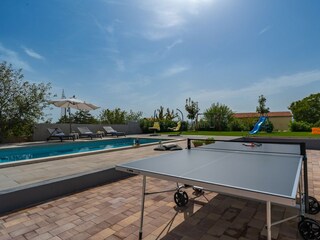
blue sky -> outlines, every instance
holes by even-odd
[[[63,89],[68,98],[74,95],[79,98],[98,105],[103,109],[119,107],[124,110],[142,111],[145,117],[153,116],[153,111],[161,106],[184,110],[185,99],[191,97],[194,101],[198,101],[201,113],[212,104],[218,102],[228,106],[235,112],[254,112],[258,103],[258,96],[262,94],[267,98],[267,105],[271,111],[286,111],[291,102],[301,99],[313,93],[318,93],[320,88],[320,2],[316,0],[300,1],[288,0],[112,0],[2,0],[0,20],[0,59],[13,64],[15,68],[22,68],[26,80],[33,82],[51,82],[53,92],[60,97]],[[49,111],[55,120],[60,113],[58,108]],[[96,116],[102,109],[91,112]]]

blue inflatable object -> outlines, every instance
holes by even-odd
[[[261,127],[266,120],[268,118],[264,116],[261,116],[258,121],[255,125],[253,129],[248,133],[251,134],[255,134],[259,132],[261,128]]]

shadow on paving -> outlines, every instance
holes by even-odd
[[[166,227],[156,239],[170,240],[189,239],[213,240],[218,239],[224,239],[228,240],[239,239],[266,240],[265,219],[266,219],[265,210],[265,204],[260,202],[246,200],[227,196],[219,194],[207,203],[191,198],[187,206],[179,208],[175,207],[176,211],[184,214],[185,220],[173,229],[169,229],[176,215],[173,217]],[[300,239],[297,227],[297,220],[292,220],[272,227],[272,238],[280,240]],[[272,221],[278,221],[286,217],[297,214],[297,210],[293,208],[289,208],[277,206],[272,206]],[[197,212],[193,213],[195,205],[203,205]]]

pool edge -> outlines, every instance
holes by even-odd
[[[112,148],[100,150],[85,152],[71,154],[55,156],[40,158],[38,158],[30,160],[17,161],[5,163],[0,163],[0,169],[3,168],[12,167],[16,166],[32,164],[44,162],[69,158],[73,158],[77,157],[104,153],[123,150],[134,149],[138,147],[136,146],[125,146],[127,147]],[[155,143],[149,143],[138,146],[139,148],[144,147],[146,147],[160,144],[157,142],[153,142]],[[165,143],[180,141],[185,140],[183,139],[172,139],[162,142]]]

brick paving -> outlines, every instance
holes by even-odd
[[[64,197],[0,217],[0,240],[7,239],[28,239],[43,240],[48,239],[53,240],[68,239],[73,240],[90,239],[125,240],[138,239],[140,216],[141,186],[142,176],[134,177],[91,189],[79,193]],[[266,239],[264,227],[265,221],[265,204],[249,200],[210,193],[198,197],[192,193],[192,189],[187,189],[190,200],[187,206],[180,208],[176,207],[173,200],[173,192],[150,195],[146,196],[143,240],[161,239],[170,240],[192,240],[196,239],[203,240],[231,240]],[[308,151],[309,167],[309,187],[310,195],[320,199],[320,151]],[[297,220],[292,220],[273,227],[273,238],[279,240],[300,239],[297,228]],[[154,192],[174,188],[175,183],[157,179],[147,178],[147,192]],[[277,206],[273,206],[272,210],[273,222],[296,213],[296,209]],[[312,216],[318,220],[319,216]]]

